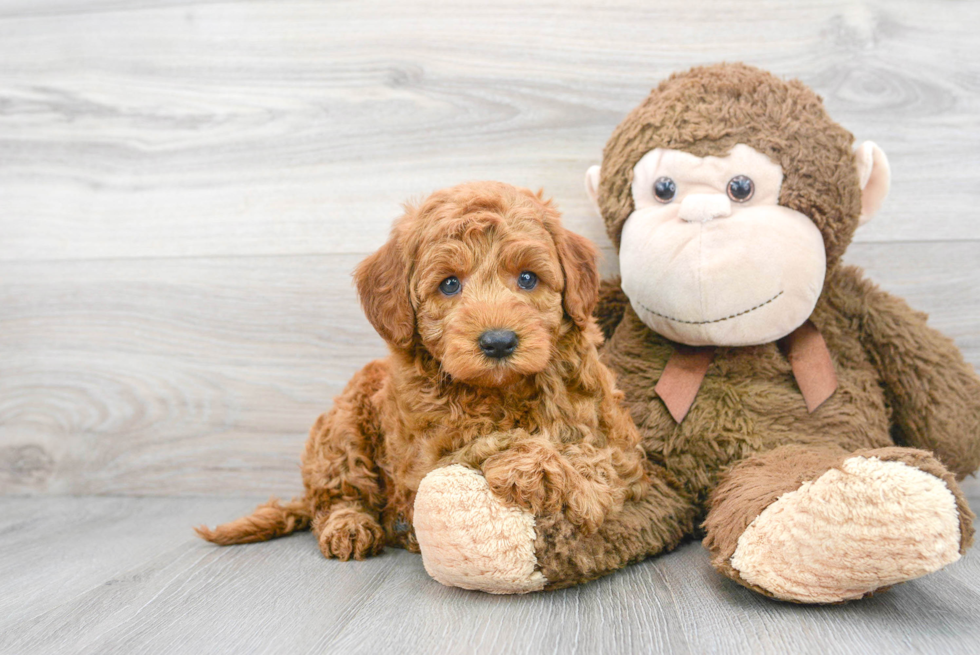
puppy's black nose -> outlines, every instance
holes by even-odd
[[[518,345],[518,338],[515,332],[506,330],[490,330],[483,333],[479,338],[478,342],[481,349],[486,356],[497,359],[506,357],[512,354]]]

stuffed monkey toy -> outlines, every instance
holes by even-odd
[[[616,129],[604,149],[602,164],[589,170],[585,184],[619,253],[621,278],[603,282],[597,317],[608,338],[602,359],[617,375],[649,460],[670,485],[661,505],[654,512],[646,556],[673,546],[681,535],[702,534],[714,567],[726,577],[767,596],[795,602],[830,603],[856,599],[954,563],[973,542],[972,514],[956,481],[980,466],[980,380],[951,340],[927,326],[925,317],[865,279],[861,271],[840,261],[856,229],[878,210],[889,189],[889,166],[883,151],[868,141],[854,149],[852,135],[829,118],[819,97],[799,81],[785,81],[743,64],[724,64],[692,69],[663,81]]]

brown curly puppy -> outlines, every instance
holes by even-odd
[[[589,241],[562,228],[558,211],[538,194],[497,182],[469,183],[436,192],[418,206],[408,206],[385,245],[359,265],[354,276],[365,314],[390,347],[391,356],[366,365],[313,427],[303,456],[304,497],[282,504],[273,499],[250,515],[214,529],[198,528],[199,536],[221,545],[266,540],[311,526],[326,557],[363,559],[389,545],[419,551],[413,528],[413,503],[421,480],[434,469],[460,464],[482,473],[492,493],[506,504],[540,516],[561,514],[583,535],[594,535],[607,516],[647,494],[650,484],[635,427],[623,407],[611,373],[599,361],[597,349],[603,339],[591,314],[599,292],[595,248]]]

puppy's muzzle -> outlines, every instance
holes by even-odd
[[[488,357],[496,359],[501,359],[510,356],[515,350],[518,344],[518,338],[515,332],[507,330],[490,330],[483,333],[478,340],[478,344],[484,354]]]

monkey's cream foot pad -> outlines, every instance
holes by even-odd
[[[548,581],[536,568],[534,516],[530,513],[506,505],[492,494],[483,475],[473,470],[457,464],[430,472],[421,482],[415,500],[413,521],[425,568],[432,577],[442,584],[498,594],[523,593],[541,590]]]
[[[812,603],[832,603],[855,599],[881,588],[931,573],[959,559],[960,529],[955,497],[941,479],[904,463],[855,456],[844,461],[839,469],[833,469],[776,500],[754,519],[740,537],[730,562],[744,580],[784,600]]]

